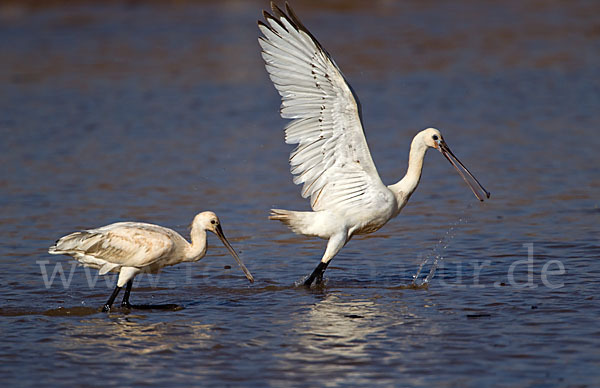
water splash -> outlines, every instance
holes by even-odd
[[[456,235],[456,231],[460,225],[469,222],[465,214],[466,210],[463,210],[462,216],[458,218],[458,220],[451,224],[449,228],[445,233],[443,237],[439,239],[439,240],[431,250],[425,257],[419,266],[415,275],[413,275],[413,286],[418,287],[426,286],[432,279],[440,262],[444,259],[443,253],[447,248]],[[433,261],[430,270],[426,277],[419,283],[419,278],[424,267],[433,257]]]

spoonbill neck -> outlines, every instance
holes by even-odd
[[[425,154],[428,148],[421,139],[418,134],[413,140],[410,148],[407,172],[403,178],[395,184],[388,186],[388,188],[395,194],[398,205],[398,212],[403,208],[418,185],[421,177]]]
[[[190,233],[191,243],[192,244],[188,244],[185,254],[185,261],[194,261],[198,260],[204,256],[206,252],[207,248],[207,233],[205,229],[193,226]]]

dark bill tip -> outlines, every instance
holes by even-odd
[[[442,142],[439,147],[440,152],[445,156],[448,161],[452,164],[463,179],[468,185],[472,191],[479,201],[483,202],[486,198],[490,198],[490,194],[479,182],[461,161],[454,155],[445,142]]]
[[[244,264],[233,248],[226,238],[224,234],[220,225],[218,225],[216,229],[216,233],[218,237],[219,237],[223,244],[234,258],[244,273],[246,277],[251,283],[254,282],[254,278],[250,272]]]

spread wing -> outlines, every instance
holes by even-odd
[[[286,2],[286,14],[271,2],[273,15],[264,11],[265,23],[258,21],[259,28],[264,36],[259,38],[263,58],[271,80],[282,97],[281,117],[293,120],[285,128],[285,143],[298,145],[289,157],[295,184],[303,184],[302,197],[311,197],[311,206],[314,211],[335,208],[350,208],[371,202],[379,192],[385,188],[378,174],[367,145],[362,126],[358,100],[336,64],[327,52],[298,19]]]
[[[115,266],[142,267],[153,263],[171,252],[176,247],[170,236],[170,230],[155,225],[129,222],[122,222],[95,229],[72,233],[58,240],[55,246],[50,248],[51,253],[59,253],[77,256],[89,256],[108,262],[110,267]]]

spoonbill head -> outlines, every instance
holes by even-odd
[[[210,211],[206,211],[196,215],[193,220],[191,225],[192,235],[199,231],[206,230],[216,234],[223,244],[234,258],[250,282],[255,280],[240,258],[225,236],[219,219],[216,214]]]
[[[134,277],[141,272],[157,273],[164,267],[178,264],[182,262],[195,262],[204,257],[207,250],[207,230],[217,235],[237,262],[250,282],[255,280],[224,235],[219,219],[214,212],[204,212],[196,215],[191,225],[191,244],[178,233],[171,229],[157,225],[139,222],[119,222],[97,228],[75,232],[60,238],[49,250],[49,254],[62,254],[71,256],[85,266],[98,269],[100,276],[112,271],[119,274],[116,287],[108,300],[103,307],[103,311],[109,311],[121,288],[127,285],[121,306],[130,308],[129,297]]]
[[[476,197],[481,201],[490,197],[490,193],[485,189],[467,168],[454,154],[450,149],[439,130],[435,128],[428,128],[418,133],[414,138],[413,143],[418,142],[416,143],[422,142],[427,147],[434,148],[438,150],[453,166],[470,188]]]
[[[323,274],[329,263],[353,235],[375,232],[400,213],[419,183],[426,151],[430,148],[438,149],[458,171],[479,200],[489,197],[488,193],[450,150],[438,129],[428,128],[418,133],[411,143],[407,173],[398,183],[387,186],[382,182],[371,156],[365,137],[358,98],[331,56],[304,25],[286,2],[284,11],[271,2],[271,13],[263,11],[264,21],[258,21],[258,27],[262,35],[259,40],[266,69],[282,100],[280,112],[282,118],[293,120],[285,127],[285,143],[297,145],[289,159],[294,184],[302,185],[301,197],[310,198],[311,211],[271,210],[270,219],[282,221],[295,233],[328,239],[327,246],[319,264],[303,283],[307,286],[321,283]]]

